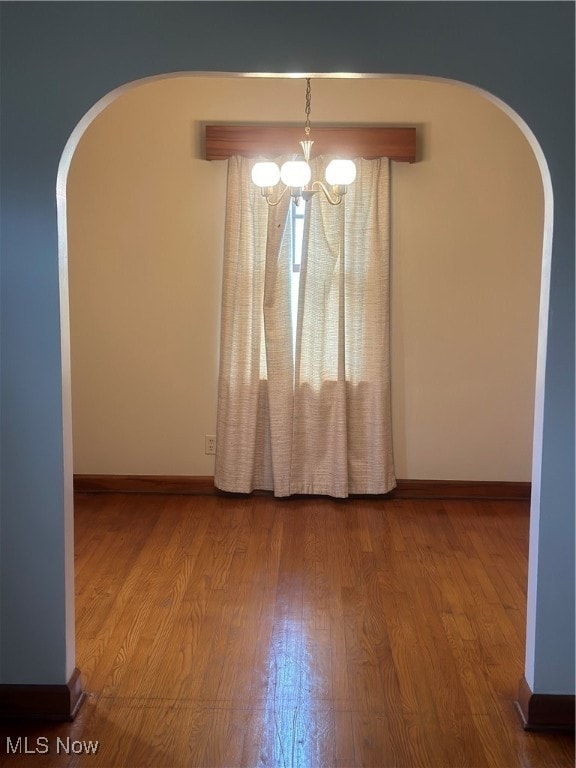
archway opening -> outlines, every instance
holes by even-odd
[[[435,229],[437,248],[432,257],[415,235],[424,233],[430,246],[430,220],[417,216],[418,232],[411,231],[406,208],[396,197],[393,252],[402,255],[401,259],[394,255],[393,324],[399,332],[394,350],[393,371],[397,378],[393,389],[396,394],[395,443],[405,477],[421,477],[430,446],[441,425],[445,423],[447,401],[454,407],[454,392],[440,386],[454,376],[447,377],[446,363],[463,360],[460,354],[465,348],[463,338],[459,338],[456,346],[450,346],[450,337],[442,336],[442,328],[454,327],[459,311],[447,309],[446,296],[453,293],[454,285],[465,286],[466,290],[459,296],[457,310],[464,312],[466,302],[475,292],[467,289],[475,288],[489,303],[494,294],[490,289],[489,281],[478,282],[481,271],[494,256],[494,251],[490,251],[490,242],[485,242],[484,259],[479,261],[478,243],[468,244],[469,260],[456,258],[466,240],[464,231],[455,238],[454,225],[467,220],[465,211],[457,222],[453,212],[443,219],[443,208],[439,203],[443,198],[437,194],[439,179],[448,186],[454,186],[454,176],[450,177],[446,165],[442,165],[436,176],[429,172],[439,153],[445,158],[450,156],[443,144],[450,137],[436,133],[422,114],[412,113],[410,118],[400,116],[399,110],[390,109],[392,91],[403,84],[404,78],[358,77],[352,82],[358,90],[372,87],[376,81],[388,87],[388,100],[365,99],[364,103],[372,108],[380,104],[380,116],[376,117],[371,113],[361,119],[357,104],[352,110],[355,121],[406,122],[418,123],[421,131],[423,164],[420,169],[410,168],[394,170],[394,194],[403,193],[414,202],[414,197],[423,204],[433,202],[438,206],[437,215],[442,225]],[[153,456],[134,456],[135,463],[108,465],[89,464],[94,457],[86,456],[86,463],[79,468],[82,473],[129,474],[210,474],[208,461],[204,453],[204,434],[214,432],[210,419],[214,413],[215,402],[209,399],[215,391],[217,334],[219,286],[217,268],[203,272],[198,284],[201,288],[196,296],[199,311],[196,317],[187,317],[186,331],[199,327],[206,333],[206,318],[209,318],[207,335],[202,341],[203,346],[196,358],[188,356],[188,379],[191,383],[190,370],[198,368],[208,373],[200,387],[194,391],[199,403],[197,410],[202,416],[192,437],[181,434],[178,439],[182,457],[177,464],[159,465]],[[58,179],[59,248],[61,287],[63,370],[65,401],[65,444],[68,448],[67,475],[66,482],[71,494],[73,471],[71,449],[72,424],[70,398],[70,372],[66,362],[69,358],[70,343],[68,333],[68,254],[74,260],[74,250],[70,249],[67,212],[70,206],[67,196],[69,173],[73,159],[85,132],[100,114],[104,120],[106,108],[114,102],[120,105],[121,97],[135,95],[140,88],[153,87],[163,81],[177,90],[190,75],[171,78],[161,77],[130,84],[106,96],[83,118],[70,138],[61,161]],[[532,159],[536,158],[536,166],[543,191],[543,207],[541,212],[538,261],[542,264],[540,296],[540,320],[538,321],[537,294],[531,308],[532,312],[531,323],[538,326],[539,350],[539,378],[543,375],[545,349],[548,288],[550,265],[552,208],[552,192],[548,168],[539,146],[530,130],[514,112],[489,94],[464,84],[433,80],[407,79],[406,83],[416,83],[415,88],[420,88],[427,84],[436,87],[442,86],[447,89],[460,89],[471,102],[473,96],[480,103],[489,104],[496,108],[492,117],[497,122],[504,118],[519,128],[521,140],[528,143]],[[194,171],[199,173],[199,189],[180,186],[182,208],[171,207],[169,213],[174,214],[175,210],[184,210],[186,216],[196,205],[197,221],[204,221],[201,231],[204,237],[208,231],[204,226],[210,219],[205,215],[210,206],[221,204],[224,173],[214,165],[207,167],[198,154],[198,136],[194,122],[198,123],[205,119],[215,119],[209,110],[203,114],[197,113],[190,118],[188,133],[184,133],[188,161],[193,164],[182,166],[185,174],[194,167]],[[291,90],[292,95],[279,100],[285,110],[278,119],[296,122],[301,111],[301,89],[299,80],[290,78],[244,78],[221,76],[230,89],[242,85],[252,97],[243,96],[241,102],[246,112],[246,120],[262,119],[262,83]],[[534,374],[534,359],[532,359],[533,373],[530,392],[525,396],[536,402],[534,421],[534,441],[531,447],[534,460],[531,476],[534,492],[538,495],[541,441],[542,383]],[[440,342],[441,351],[440,360],[444,365],[439,365],[440,384],[437,391],[448,395],[444,401],[432,400],[419,384],[428,369],[425,364],[430,362],[434,348],[431,338]],[[349,102],[342,98],[335,99],[331,90],[346,83],[345,79],[325,76],[324,86],[329,97],[326,101],[327,107],[321,107],[321,95],[315,98],[321,122],[342,121],[340,104]],[[131,251],[135,259],[127,276],[142,281],[144,266],[148,268],[148,282],[157,290],[159,283],[152,278],[158,265],[136,249]],[[476,304],[473,324],[478,338],[486,333],[486,323],[493,321],[491,334],[494,338],[498,319],[480,314],[480,304]],[[459,403],[460,409],[452,410],[451,419],[455,430],[462,427],[461,414],[470,410],[470,404],[481,393],[473,388],[469,398]],[[437,281],[438,294],[429,293],[431,277],[438,276],[438,264],[444,267],[454,282],[448,284]],[[476,479],[469,474],[471,465],[477,467],[477,453],[467,467],[465,461],[460,463],[455,477],[444,479]],[[469,150],[464,156],[457,153],[453,156],[470,163],[471,156],[476,154],[476,166],[472,165],[470,179],[474,177],[474,168],[479,168],[475,142],[471,139]],[[207,80],[206,92],[214,99],[216,81],[221,78],[202,74],[191,77]],[[482,446],[487,449],[489,436],[484,430],[489,423],[477,412]],[[478,204],[478,187],[464,186],[468,201]],[[152,209],[158,214],[163,205],[161,192],[156,187],[156,195],[152,200]],[[430,338],[430,307],[437,310],[435,335]],[[141,448],[148,443],[142,432],[132,433],[133,442]],[[526,434],[513,429],[507,429],[526,445],[529,455],[531,440],[527,441]],[[430,476],[442,477],[446,466],[436,465],[430,469]],[[236,103],[219,97],[210,103],[212,110],[216,102],[230,106]],[[210,231],[211,242],[217,247],[219,234],[216,228]],[[416,426],[425,423],[426,431],[418,433],[418,440],[414,439]],[[162,330],[174,334],[178,330],[173,322]],[[190,464],[190,454],[197,451],[198,465]],[[162,428],[157,423],[150,425],[155,434],[161,434]],[[518,344],[513,351],[517,355],[522,344],[521,336],[517,331]],[[209,259],[204,257],[203,268],[216,266]],[[180,261],[180,267],[185,273],[192,264]],[[182,420],[177,418],[172,410],[172,422],[181,427]],[[524,350],[525,356],[535,356],[535,336],[532,351]],[[519,197],[517,212],[520,217],[523,200]],[[132,327],[133,338],[138,339],[139,328]],[[484,177],[483,195],[488,188],[489,179]],[[469,455],[459,446],[458,453],[461,458]],[[462,263],[467,263],[470,272],[463,274]],[[150,113],[148,119],[151,124],[159,117]],[[165,283],[161,283],[169,296],[172,288]],[[522,327],[521,317],[516,316],[517,330]],[[101,447],[99,451],[109,459],[111,454]],[[473,358],[475,346],[469,345],[469,356]],[[457,186],[456,195],[462,198],[462,186]],[[476,222],[490,223],[490,219],[479,217]],[[149,239],[141,238],[140,247],[150,243]],[[157,349],[163,349],[157,338],[153,346]],[[503,173],[499,183],[506,184],[508,180]],[[512,478],[508,474],[505,479],[524,479],[519,474]],[[225,113],[216,119],[233,119]],[[238,109],[235,105],[234,119],[239,120]],[[421,312],[410,312],[416,303]],[[503,359],[505,350],[500,348],[498,355]],[[100,306],[100,315],[106,314],[106,308]],[[135,265],[142,269],[139,275],[134,271]],[[133,415],[135,424],[139,417],[137,410]],[[456,134],[461,130],[461,125],[454,126]],[[415,328],[424,336],[411,333]],[[120,297],[125,287],[118,286]],[[419,455],[414,446],[421,448],[423,452]],[[497,383],[491,379],[490,386],[497,387]],[[508,356],[511,371],[515,367]],[[106,424],[100,420],[104,434]],[[130,435],[130,431],[122,430],[123,435]],[[110,412],[118,412],[118,404]],[[518,424],[523,416],[518,412]],[[150,326],[145,337],[149,340]],[[187,243],[195,243],[194,236]],[[483,471],[490,472],[489,464]],[[453,248],[447,258],[450,244]],[[187,272],[188,283],[192,274]],[[203,362],[196,366],[199,357]],[[171,406],[177,401],[172,397]],[[538,265],[538,279],[540,279],[540,269]],[[211,342],[205,346],[205,338]],[[522,464],[526,467],[526,455]],[[512,381],[510,392],[515,388]],[[528,424],[529,433],[533,428]],[[484,166],[488,157],[484,156]],[[130,348],[138,347],[138,342]],[[125,392],[124,403],[128,399]],[[492,208],[484,209],[489,213]],[[401,101],[396,93],[399,105]],[[511,158],[495,158],[502,160]]]

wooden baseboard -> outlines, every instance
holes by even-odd
[[[162,476],[140,475],[74,475],[74,491],[84,493],[133,493],[156,494],[198,495],[213,495],[217,493],[212,476]]]
[[[387,495],[391,498],[406,499],[451,499],[474,500],[530,500],[531,488],[530,482],[476,481],[430,480],[418,480],[398,479],[396,488]]]
[[[81,493],[143,493],[193,495],[212,495],[220,493],[214,485],[214,478],[210,476],[161,476],[139,475],[89,475],[79,474],[74,476],[74,491]],[[407,480],[399,479],[397,483],[397,487],[382,498],[403,499],[457,499],[480,500],[529,500],[531,485],[527,482],[420,480]]]
[[[575,695],[558,695],[533,693],[530,688],[524,676],[520,680],[516,707],[520,716],[524,729],[538,731],[551,730],[575,731]]]
[[[0,684],[0,719],[42,720],[59,721],[70,721],[74,720],[83,702],[84,696],[81,685],[80,671],[76,668],[67,684],[57,685]]]

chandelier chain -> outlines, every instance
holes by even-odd
[[[306,102],[305,109],[306,119],[304,132],[307,137],[310,133],[310,124],[311,102],[311,91],[310,78],[306,78]]]

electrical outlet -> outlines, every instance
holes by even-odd
[[[210,455],[214,455],[216,452],[216,435],[205,435],[205,454]]]

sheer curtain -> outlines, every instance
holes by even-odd
[[[357,160],[357,178],[340,206],[330,206],[319,192],[306,207],[295,351],[292,347],[290,292],[291,270],[291,229],[287,225],[288,200],[270,209],[250,180],[251,161],[231,157],[229,165],[223,289],[215,483],[222,491],[248,492],[255,489],[273,490],[276,496],[307,493],[345,497],[349,494],[385,493],[395,486],[391,433],[389,333],[389,160]],[[327,157],[312,161],[314,178],[323,178]]]

